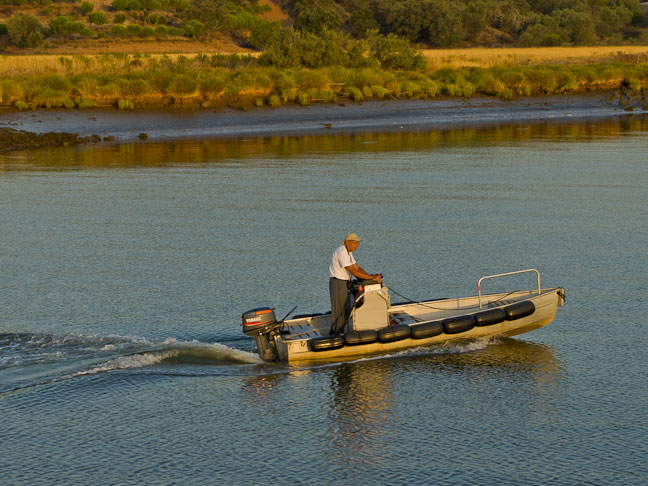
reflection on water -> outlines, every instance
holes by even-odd
[[[366,153],[428,149],[437,147],[508,142],[517,142],[536,139],[559,139],[566,142],[600,138],[627,137],[629,133],[648,131],[648,114],[623,116],[594,122],[560,123],[505,124],[493,127],[469,127],[447,130],[343,134],[263,137],[236,139],[222,139],[184,140],[163,142],[86,145],[77,147],[64,147],[0,154],[0,171],[21,170],[104,168],[160,167],[176,164],[192,164],[258,157],[290,157],[305,153],[350,152]]]
[[[551,407],[562,393],[563,370],[551,347],[512,339],[506,338],[489,344],[484,342],[472,342],[430,348],[414,358],[409,352],[400,357],[381,359],[345,364],[336,367],[331,375],[331,395],[329,415],[330,427],[326,436],[326,448],[330,461],[341,466],[360,466],[375,465],[389,461],[390,443],[394,436],[394,431],[407,425],[415,427],[417,421],[446,423],[451,410],[447,410],[446,398],[451,396],[453,405],[461,415],[482,414],[482,410],[471,410],[471,405],[462,405],[461,391],[454,382],[457,376],[470,377],[473,388],[482,389],[482,394],[497,394],[498,389],[504,390],[503,395],[507,400],[524,390],[529,415],[541,414],[538,420],[542,422],[553,420]],[[394,414],[395,402],[402,404],[414,388],[418,396],[412,398],[407,416]],[[417,383],[404,383],[411,378]]]
[[[309,387],[313,373],[328,375],[331,388],[325,408],[327,428],[320,435],[327,462],[342,468],[369,467],[388,464],[393,450],[390,444],[402,423],[419,420],[446,425],[450,413],[482,415],[497,412],[498,407],[505,409],[515,402],[516,413],[524,406],[523,414],[531,422],[552,423],[556,403],[565,391],[565,369],[550,346],[508,338],[498,338],[490,341],[472,341],[417,349],[395,355],[324,365],[302,365],[295,371],[283,367],[283,372],[251,377],[245,381],[244,390],[252,407],[257,407],[259,413],[264,415],[277,405],[278,393],[287,383],[295,387],[291,392],[294,410],[304,410],[307,399],[313,392]],[[473,408],[477,404],[463,404],[463,400],[474,395],[475,390],[486,397],[490,395],[493,401],[488,411]],[[417,390],[409,405],[410,417],[400,416],[395,412],[405,404],[412,390]],[[460,397],[465,377],[469,377],[465,398]],[[457,406],[454,411],[448,409],[447,399]]]

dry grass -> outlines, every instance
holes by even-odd
[[[648,62],[648,46],[598,46],[594,47],[554,47],[532,48],[477,48],[455,49],[434,49],[422,50],[429,63],[431,70],[447,67],[453,68],[468,67],[516,66],[523,65],[554,64],[584,64],[603,61],[624,59],[636,62]]]
[[[190,54],[172,53],[165,54],[153,53],[140,55],[128,54],[74,54],[70,55],[46,54],[40,54],[17,56],[10,56],[0,55],[0,77],[18,77],[49,73],[64,75],[71,73],[94,73],[106,71],[106,66],[114,67],[118,65],[131,71],[137,71],[132,62],[140,59],[145,61],[149,59],[156,60],[167,57],[175,61],[181,56],[193,59],[199,54],[195,52]],[[221,54],[229,55],[230,53],[220,51],[218,52],[201,52],[200,54],[210,55]],[[257,56],[260,53],[250,52],[239,54]],[[143,62],[140,70],[144,70],[147,63]]]

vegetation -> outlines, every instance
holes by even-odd
[[[0,43],[11,49],[47,48],[50,42],[71,43],[85,39],[144,39],[181,38],[201,42],[224,33],[243,46],[259,50],[258,56],[197,55],[192,57],[132,55],[62,56],[57,66],[38,65],[38,69],[21,73],[0,72],[0,104],[21,109],[40,107],[88,107],[105,104],[128,110],[144,105],[167,106],[276,106],[287,103],[333,102],[344,98],[357,101],[398,97],[472,96],[477,94],[505,98],[551,93],[565,93],[614,88],[648,89],[648,70],[646,60],[618,58],[615,62],[561,63],[496,62],[491,65],[452,64],[434,59],[420,51],[420,47],[503,45],[532,47],[648,43],[648,20],[637,0],[381,0],[277,0],[289,17],[286,22],[266,19],[271,7],[256,0],[112,0],[111,4],[79,0],[64,2],[49,0],[0,0],[0,4],[13,6],[0,11]]]
[[[2,106],[13,106],[19,109],[71,107],[84,108],[99,105],[112,105],[123,110],[147,106],[215,107],[228,105],[243,108],[254,105],[275,107],[287,103],[333,102],[348,99],[356,101],[405,97],[431,98],[440,95],[469,97],[476,95],[496,96],[503,99],[541,94],[577,93],[595,90],[625,88],[637,91],[648,89],[648,63],[604,62],[590,64],[445,68],[432,71],[386,69],[379,66],[350,67],[339,65],[320,66],[313,68],[298,66],[277,68],[249,56],[198,55],[194,57],[179,57],[140,55],[61,56],[58,69],[0,78],[0,98]]]
[[[395,36],[410,43],[417,43],[430,47],[493,45],[528,46],[555,46],[603,44],[648,44],[648,16],[638,0],[312,0],[275,0],[289,16],[290,28],[278,21],[266,20],[262,16],[271,9],[267,3],[262,5],[256,0],[112,0],[110,6],[98,6],[87,0],[0,0],[0,4],[13,6],[0,12],[0,24],[19,32],[7,36],[4,43],[22,48],[40,46],[49,37],[53,42],[62,37],[68,42],[75,37],[140,37],[183,36],[197,38],[218,34],[230,35],[239,43],[264,50],[295,35],[321,37],[330,32],[344,32],[357,40],[370,39],[378,33],[385,37]],[[69,25],[62,30],[50,27],[54,17],[66,17]],[[111,28],[126,22],[126,30]],[[160,25],[163,29],[142,30]]]

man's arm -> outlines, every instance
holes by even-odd
[[[369,274],[356,263],[352,265],[345,267],[347,271],[357,278],[362,279],[368,279],[380,281],[382,276],[379,274]]]

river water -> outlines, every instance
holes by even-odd
[[[644,484],[648,481],[646,339],[648,244],[648,116],[638,114],[552,122],[537,121],[412,130],[192,139],[163,139],[0,154],[0,442],[0,471],[2,485],[368,484],[601,484]],[[259,362],[253,341],[240,333],[240,313],[262,305],[272,305],[280,317],[296,304],[300,313],[329,310],[327,272],[330,254],[350,230],[364,238],[356,255],[364,269],[383,273],[397,300],[474,295],[480,276],[520,269],[539,268],[543,286],[565,286],[567,303],[548,327],[514,338],[449,344],[348,362],[292,366]],[[534,286],[534,276],[484,284],[486,292]]]

